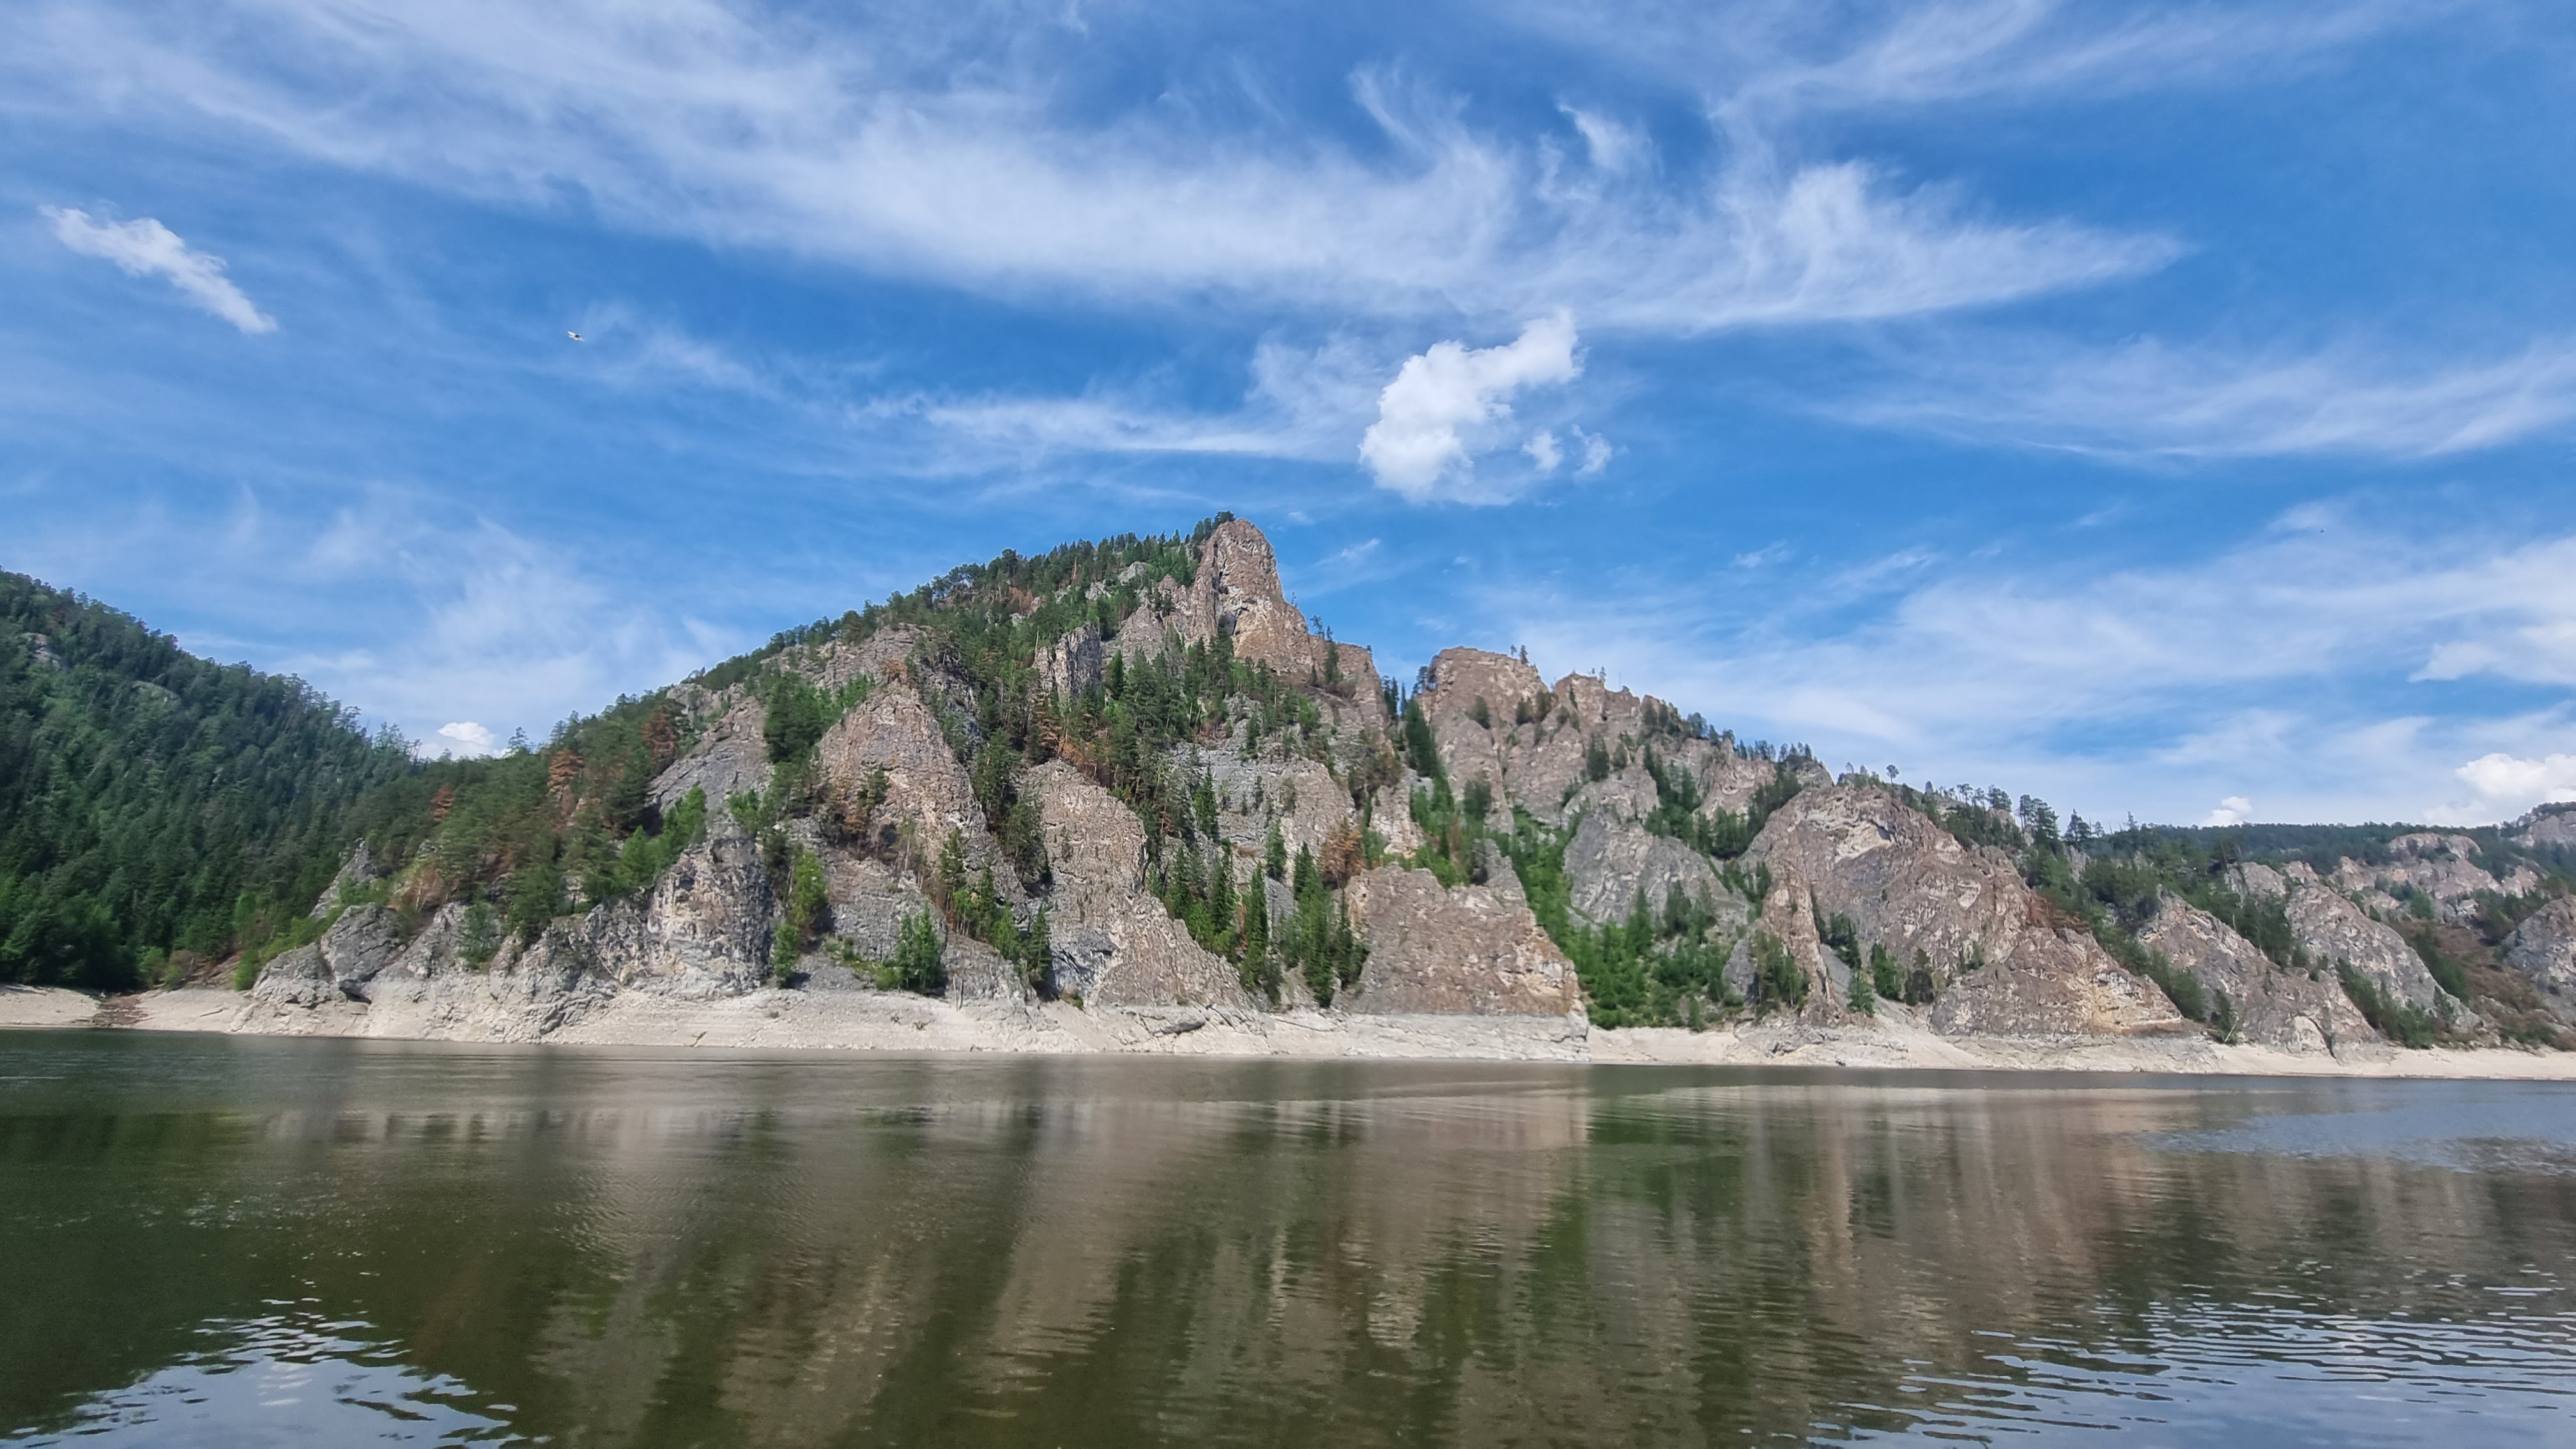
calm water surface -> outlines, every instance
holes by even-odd
[[[2576,1089],[2551,1085],[2231,1082],[1501,1066],[802,1057],[213,1039],[70,1031],[0,1034],[0,1444],[541,1443],[580,1445],[1688,1444],[1895,1438],[2101,1444],[2576,1444]]]

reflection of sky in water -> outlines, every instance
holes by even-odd
[[[82,1403],[61,1425],[41,1432],[22,1428],[0,1440],[12,1446],[186,1446],[190,1449],[225,1449],[229,1446],[510,1443],[530,1442],[484,1411],[509,1412],[509,1405],[473,1404],[471,1393],[454,1377],[423,1375],[385,1347],[364,1340],[365,1324],[329,1321],[286,1304],[276,1315],[203,1326],[211,1346],[133,1384]]]
[[[2123,1445],[2563,1445],[2576,1441],[2576,1390],[2563,1349],[2576,1323],[2564,1315],[2527,1316],[2504,1303],[2486,1320],[2422,1322],[2273,1311],[2258,1303],[2158,1309],[2148,1317],[2149,1354],[2124,1353],[2081,1342],[1988,1334],[1981,1374],[1916,1377],[1900,1393],[1942,1400],[1910,1423],[1887,1421],[1865,1406],[1850,1406],[1859,1424],[1924,1438],[1996,1442],[2081,1440],[2116,1434]],[[1854,1438],[1878,1437],[1864,1426]]]
[[[2468,1171],[2576,1174],[2576,1119],[2564,1090],[2503,1085],[2410,1084],[2411,1092],[2375,1084],[2350,1090],[2344,1110],[2264,1112],[2232,1127],[2216,1130],[2155,1134],[2147,1139],[2157,1147],[2175,1151],[2240,1153],[2313,1158],[2345,1157],[2376,1158]]]

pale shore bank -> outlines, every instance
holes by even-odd
[[[1644,1064],[2576,1080],[2576,1053],[2504,1049],[2407,1051],[2380,1044],[2338,1057],[2217,1044],[2204,1038],[1948,1038],[1915,1026],[1899,1008],[1872,1025],[1839,1028],[1767,1023],[1697,1032],[1663,1028],[1594,1030],[1579,1018],[1349,1014],[1308,1010],[1273,1014],[1213,1008],[1085,1009],[1067,1003],[962,1005],[904,994],[770,990],[697,1002],[626,992],[542,1037],[514,1018],[400,1019],[355,1003],[311,1009],[266,1007],[230,990],[195,988],[100,999],[66,989],[0,986],[0,1028],[76,1027],[249,1034],[707,1048],[1040,1054],[1144,1054],[1325,1059],[1512,1060]]]

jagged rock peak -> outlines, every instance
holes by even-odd
[[[1217,525],[1201,544],[1193,583],[1186,590],[1166,581],[1177,633],[1188,642],[1204,642],[1222,634],[1230,637],[1235,655],[1248,661],[1267,664],[1292,677],[1313,676],[1334,686],[1334,692],[1370,711],[1377,709],[1376,666],[1366,647],[1315,637],[1301,612],[1285,597],[1272,545],[1259,528],[1244,519],[1230,519]]]

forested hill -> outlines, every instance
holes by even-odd
[[[173,951],[215,956],[285,931],[328,883],[348,842],[362,831],[361,802],[416,768],[396,740],[368,738],[352,714],[294,678],[198,659],[128,615],[19,575],[0,572],[0,979],[111,989],[160,971]]]

